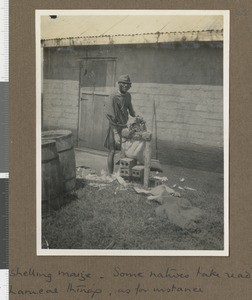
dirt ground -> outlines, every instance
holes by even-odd
[[[170,222],[168,218],[156,216],[155,210],[160,204],[154,201],[148,201],[145,195],[137,194],[132,187],[125,189],[117,181],[98,187],[92,185],[92,181],[84,179],[77,179],[77,186],[75,191],[65,197],[66,204],[60,210],[56,211],[50,216],[43,218],[42,223],[42,245],[51,249],[101,249],[176,250],[223,250],[223,174],[200,171],[170,166],[162,166],[164,171],[162,175],[168,178],[166,185],[178,192],[191,203],[193,207],[201,208],[203,214],[197,222],[195,227],[190,229],[182,228]],[[98,172],[98,167],[102,168],[106,161],[106,157],[91,160],[89,155],[85,161],[84,155],[78,154],[77,165],[83,165],[95,161],[94,169]],[[78,156],[82,156],[82,161]],[[189,190],[184,188],[189,186]]]

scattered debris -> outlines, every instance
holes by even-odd
[[[101,173],[101,176],[106,176],[107,174],[107,173],[103,168],[100,173]]]
[[[180,178],[180,182],[184,182],[185,180],[185,178]]]
[[[176,197],[180,197],[180,193],[176,192],[176,191],[169,187],[164,184],[160,185],[159,185],[154,188],[150,190],[146,190],[141,188],[135,187],[134,188],[135,191],[140,194],[143,194],[157,196],[159,197],[163,195],[164,193],[172,195]]]
[[[197,226],[195,222],[200,219],[203,213],[201,209],[192,206],[188,199],[182,198],[177,198],[177,199],[170,202],[168,202],[156,208],[156,215],[159,217],[167,217],[171,223],[172,223],[184,229],[191,229],[196,227]]]
[[[151,201],[155,201],[161,205],[155,209],[156,215],[160,217],[168,217],[169,221],[180,227],[184,229],[189,229],[197,227],[195,221],[197,221],[202,215],[202,211],[198,208],[192,206],[189,200],[182,198],[180,194],[171,188],[163,184],[149,190],[145,190],[134,186],[134,190],[138,193],[149,195],[147,198],[147,203],[151,204]],[[178,186],[179,189],[184,190],[184,187]],[[176,185],[172,186],[175,187]]]
[[[86,175],[85,179],[88,180],[92,181],[105,182],[110,183],[114,181],[114,179],[110,176],[105,175],[101,176],[99,176],[95,174],[90,174]]]
[[[76,178],[81,179],[85,178],[89,173],[90,175],[92,170],[90,168],[83,166],[79,166],[81,167],[77,167],[76,170]]]
[[[110,183],[114,181],[116,179],[109,175],[103,170],[101,170],[101,174],[100,176],[96,174],[95,170],[93,170],[90,168],[82,166],[76,168],[76,178],[81,179],[85,179],[90,181],[103,182]]]
[[[128,182],[127,184],[124,179],[121,177],[119,173],[115,173],[113,176],[122,186],[127,187],[128,186]]]
[[[150,194],[150,190],[145,190],[145,189],[134,186],[135,187],[133,187],[135,191],[139,194],[146,194],[146,195]]]
[[[155,196],[151,195],[152,196],[148,196],[147,199],[148,202],[153,201],[155,201],[159,203],[159,204],[163,204],[163,198],[158,195]]]
[[[176,201],[176,196],[173,195],[168,193],[164,190],[161,194],[156,195],[152,196],[152,195],[147,197],[147,201],[154,201],[162,205],[163,204],[167,202],[171,202]]]
[[[160,185],[152,189],[151,192],[154,195],[158,195],[166,193],[172,195],[176,197],[180,197],[181,196],[180,193],[171,188],[164,184]]]
[[[174,188],[178,185],[176,184],[174,184],[173,187]]]
[[[152,178],[160,180],[161,182],[165,182],[169,180],[168,179],[167,177],[153,176]]]
[[[178,186],[178,189],[183,190],[184,190],[184,188],[180,186]]]
[[[196,191],[196,189],[188,187],[189,186],[184,186],[184,189],[194,191]]]

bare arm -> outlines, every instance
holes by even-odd
[[[131,100],[130,100],[128,109],[129,111],[130,116],[135,117],[136,117],[136,114],[133,108],[133,106],[131,102]]]

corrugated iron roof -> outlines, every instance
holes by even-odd
[[[43,46],[56,46],[100,44],[123,43],[146,43],[185,40],[190,41],[194,40],[203,41],[223,40],[223,15],[165,15],[113,15],[107,16],[101,15],[65,16],[59,15],[55,20],[48,16],[41,16],[41,38]]]

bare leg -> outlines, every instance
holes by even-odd
[[[114,160],[115,152],[114,150],[110,150],[108,154],[107,162],[108,170],[109,174],[113,174],[114,168]]]

